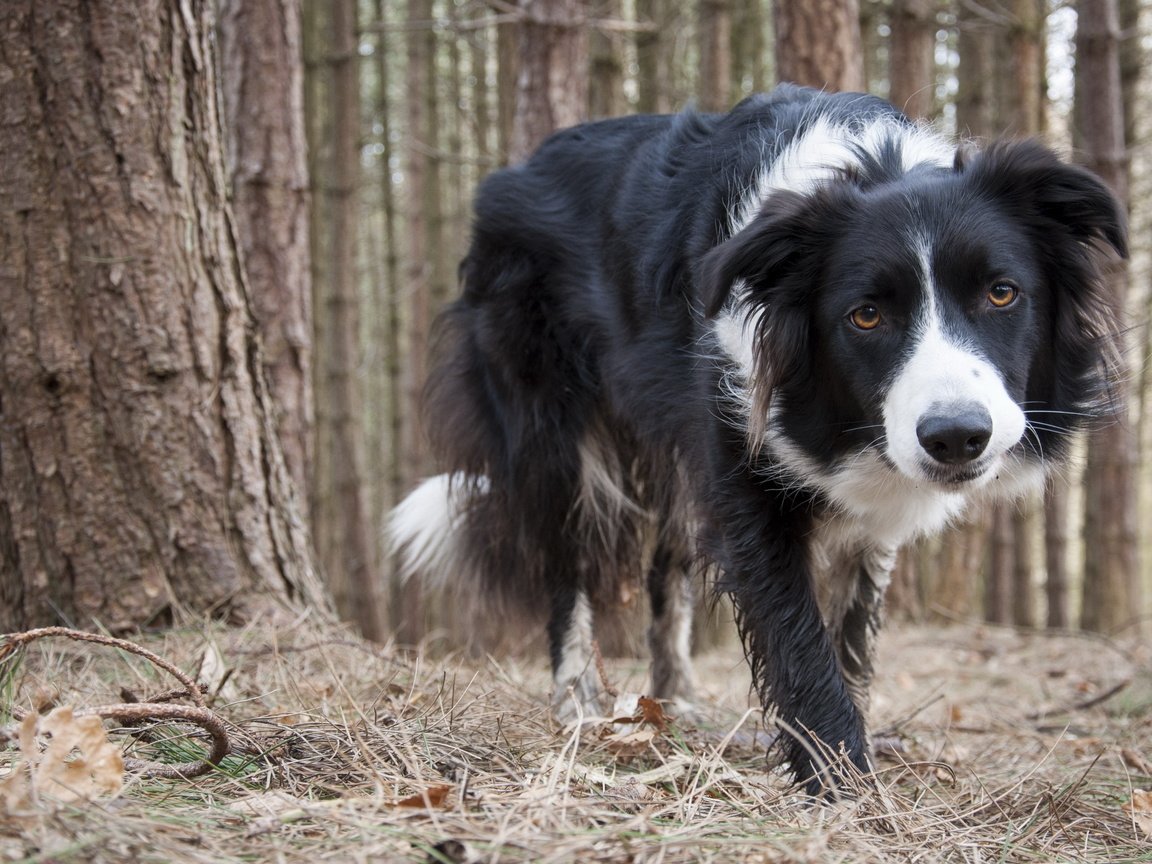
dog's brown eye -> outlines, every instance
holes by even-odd
[[[877,307],[869,304],[860,307],[852,311],[849,316],[850,323],[858,329],[866,331],[875,329],[882,322],[882,317],[880,312]]]
[[[993,285],[988,292],[988,299],[992,306],[999,308],[1004,308],[1010,306],[1017,298],[1019,291],[1017,287],[1011,283],[1005,282],[1000,282]]]

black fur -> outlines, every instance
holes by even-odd
[[[526,163],[491,175],[478,191],[472,246],[461,268],[463,296],[441,315],[427,397],[427,426],[444,467],[470,483],[462,549],[486,588],[549,616],[553,661],[558,667],[577,594],[602,595],[622,574],[647,566],[656,616],[694,557],[718,568],[721,588],[733,596],[755,683],[765,705],[796,734],[785,738],[784,753],[796,776],[818,791],[824,763],[811,755],[815,739],[869,769],[863,711],[888,557],[864,562],[855,551],[833,567],[850,586],[834,616],[820,607],[811,539],[834,510],[820,482],[779,461],[748,432],[756,417],[823,471],[849,472],[854,455],[876,446],[877,420],[895,369],[908,354],[920,291],[909,249],[896,240],[919,226],[934,239],[932,265],[948,324],[981,349],[1017,402],[1043,421],[1029,427],[1017,449],[1027,460],[1051,462],[1067,450],[1067,435],[1104,392],[1112,321],[1098,284],[1093,246],[1101,241],[1124,253],[1124,219],[1101,183],[1033,142],[1006,143],[957,158],[955,167],[903,170],[897,140],[815,189],[774,192],[754,219],[733,237],[728,226],[743,191],[819,116],[852,130],[881,116],[906,123],[890,105],[866,96],[825,94],[787,86],[718,115],[639,116],[580,126],[551,136]],[[755,380],[746,380],[717,344],[710,318],[731,308],[733,284],[746,286],[745,309],[755,317]],[[599,524],[582,497],[582,454],[592,443],[630,504]],[[993,259],[1006,265],[1028,292],[1007,314],[972,311],[972,285],[982,285]],[[865,335],[845,325],[844,315],[860,297],[884,306],[886,330]]]

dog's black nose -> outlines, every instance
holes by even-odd
[[[947,465],[958,465],[973,461],[983,453],[991,437],[993,429],[991,416],[983,406],[976,404],[934,407],[930,413],[921,418],[916,429],[919,442],[926,453],[939,463]]]

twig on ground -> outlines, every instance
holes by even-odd
[[[127,769],[148,777],[161,778],[189,779],[209,773],[232,749],[225,721],[206,707],[202,690],[195,680],[167,660],[135,643],[118,638],[60,627],[47,627],[0,636],[0,664],[28,643],[42,638],[61,637],[113,647],[142,657],[175,677],[183,686],[183,690],[163,692],[156,698],[166,701],[186,697],[195,704],[190,706],[135,701],[102,706],[76,709],[75,716],[96,716],[131,725],[153,720],[184,720],[199,726],[207,731],[212,740],[212,748],[207,758],[183,764],[170,764],[138,759],[126,759],[124,764]],[[12,716],[21,721],[29,712],[13,705]],[[130,692],[122,691],[122,695],[133,696]]]

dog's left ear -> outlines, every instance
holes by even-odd
[[[1120,203],[1100,179],[1083,168],[1063,162],[1052,151],[1036,140],[1028,139],[1021,141],[999,141],[965,164],[957,166],[957,170],[970,172],[974,183],[1010,206],[1031,208],[1082,243],[1105,242],[1124,258],[1128,253],[1126,218]]]

